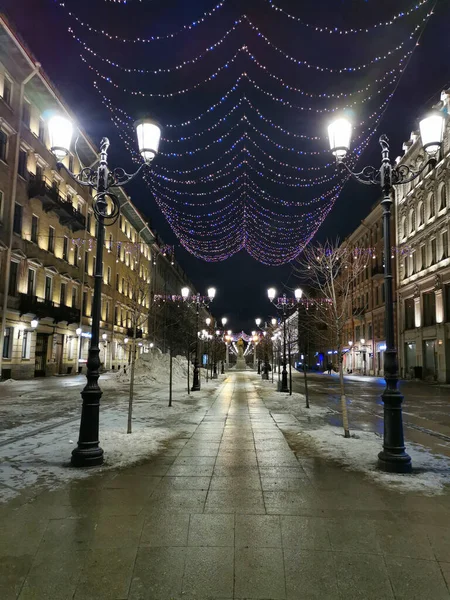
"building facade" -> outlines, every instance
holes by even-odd
[[[81,372],[85,367],[89,346],[96,249],[96,223],[93,210],[93,199],[89,191],[71,179],[64,170],[58,171],[49,146],[47,126],[48,117],[54,114],[64,114],[76,121],[40,66],[4,18],[0,17],[0,326],[0,374],[3,379],[16,379]],[[101,359],[105,368],[117,369],[129,363],[133,318],[138,314],[140,351],[144,351],[151,338],[149,311],[151,302],[152,281],[156,278],[157,256],[162,255],[161,244],[123,190],[118,188],[117,193],[121,208],[121,217],[106,229],[103,268],[101,339]],[[82,167],[95,165],[98,151],[83,131],[78,131],[76,143],[64,164],[76,174]],[[179,266],[165,259],[165,273],[170,271],[174,286],[180,281]]]
[[[418,179],[396,188],[397,235],[397,260],[399,276],[398,288],[399,308],[399,355],[401,375],[407,378],[422,378],[429,381],[450,382],[450,264],[449,245],[450,187],[449,126],[447,122],[442,149],[435,169],[428,167]],[[404,153],[399,162],[412,168],[419,167],[424,154],[418,133],[413,132],[409,141],[403,145]],[[447,112],[450,108],[450,91],[444,91],[436,108]]]
[[[348,313],[348,320],[345,328],[344,351],[344,371],[366,375],[383,376],[384,352],[386,348],[384,319],[385,311],[384,266],[384,237],[382,217],[383,211],[381,204],[377,203],[367,217],[362,221],[360,226],[346,239],[344,243],[357,251],[362,251],[367,258],[367,263],[363,270],[359,272],[353,284],[352,300]],[[396,269],[394,260],[393,269],[393,285],[394,299],[396,296]],[[393,217],[391,247],[395,246],[395,214]],[[396,315],[397,307],[395,302],[394,309],[394,318],[396,323]]]

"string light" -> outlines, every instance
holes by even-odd
[[[363,33],[369,33],[374,30],[386,27],[392,26],[395,22],[412,14],[421,8],[431,0],[420,0],[412,7],[408,10],[399,12],[390,19],[386,21],[382,21],[367,27],[343,29],[337,27],[321,26],[312,25],[304,21],[299,17],[290,14],[285,10],[275,4],[274,0],[267,0],[272,9],[283,14],[290,19],[300,23],[302,26],[313,29],[316,32],[343,35]]]
[[[225,3],[225,0],[221,0],[211,11],[205,11],[201,17],[187,25],[183,26],[178,30],[168,34],[162,35],[151,36],[147,38],[124,38],[120,36],[108,33],[104,30],[100,30],[81,20],[76,14],[69,10],[66,11],[68,16],[77,22],[79,26],[87,29],[91,33],[102,35],[112,41],[118,41],[124,43],[148,43],[160,40],[172,39],[184,32],[194,29],[199,25],[203,23],[222,8]],[[58,3],[61,8],[65,9],[65,2],[61,1]]]

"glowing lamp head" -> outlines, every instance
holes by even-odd
[[[127,344],[129,340],[126,336],[124,339],[124,344]]]
[[[232,334],[232,330],[228,330],[227,334],[229,335],[227,336],[231,336]]]
[[[205,319],[205,322],[208,327],[211,323],[211,317],[210,319],[209,317]]]
[[[151,350],[154,346],[154,343],[151,342],[149,345],[149,346]]]
[[[187,299],[189,297],[190,293],[190,289],[187,287],[183,287],[181,290],[181,294],[183,299]]]
[[[253,338],[253,342],[256,344],[258,341],[258,336],[254,335]]]
[[[82,331],[82,329],[81,328],[77,328],[76,331],[76,335],[79,336],[81,335]]]
[[[135,122],[135,126],[139,151],[144,161],[148,164],[153,160],[158,152],[161,135],[161,128],[157,122],[149,118],[144,118]]]
[[[277,324],[277,320],[276,318],[272,318],[271,321],[272,326],[276,326]]]
[[[433,156],[440,150],[443,140],[445,125],[445,118],[443,114],[437,111],[432,113],[420,121],[419,128],[420,126],[420,133],[423,147],[429,156]]]
[[[364,345],[366,340],[363,338],[362,337],[360,341],[361,345]]]
[[[269,300],[272,301],[275,299],[276,293],[276,289],[274,288],[269,288],[267,292]]]
[[[105,342],[107,339],[107,334],[105,333],[102,334],[102,338]]]
[[[208,298],[212,301],[215,297],[216,293],[216,289],[213,287],[212,287],[207,290],[207,292]]]
[[[261,320],[260,318],[256,318],[255,321],[255,322],[258,328],[260,326],[262,321]]]
[[[351,347],[353,345],[353,341],[348,341],[348,345]]]
[[[220,334],[220,330],[216,330],[216,332],[215,332],[218,337]]]
[[[256,334],[256,331],[252,331],[251,334],[254,338]]]
[[[32,321],[31,319],[31,326],[33,329],[37,328],[39,323],[37,319],[33,319]]]
[[[70,120],[60,115],[55,115],[49,119],[48,124],[50,147],[52,153],[58,161],[62,161],[69,152],[73,133],[73,127]]]
[[[222,325],[225,326],[227,322],[227,318],[225,317],[224,316],[221,320]]]
[[[347,119],[342,117],[333,121],[328,128],[328,134],[331,151],[338,161],[343,159],[349,151],[352,131],[352,123]]]
[[[298,288],[296,289],[295,289],[294,293],[296,300],[300,300],[302,298],[303,294],[303,293],[302,289]]]

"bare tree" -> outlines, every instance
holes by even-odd
[[[300,277],[307,282],[312,289],[315,299],[315,306],[311,311],[309,317],[314,320],[316,326],[321,325],[321,329],[328,337],[331,348],[334,348],[338,358],[340,386],[341,405],[344,433],[346,438],[350,437],[349,424],[343,372],[343,351],[345,327],[351,314],[353,305],[352,298],[353,291],[356,280],[364,271],[367,266],[369,255],[369,249],[353,248],[344,243],[340,245],[338,241],[334,242],[327,241],[323,244],[318,244],[307,246],[300,257],[295,268]]]
[[[128,274],[125,280],[125,290],[121,291],[128,294],[129,298],[128,304],[129,308],[128,332],[131,339],[131,353],[130,376],[129,399],[127,429],[128,434],[132,434],[132,416],[134,393],[134,386],[137,340],[142,338],[144,328],[148,327],[150,306],[150,287],[145,267],[147,261],[143,259],[143,255],[139,250],[136,257],[132,258],[132,269],[128,269]]]

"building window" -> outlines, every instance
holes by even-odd
[[[107,280],[106,282],[109,286],[111,283],[111,267],[108,266],[107,269]]]
[[[4,199],[4,195],[3,191],[0,191],[0,223],[3,219]]]
[[[87,231],[90,235],[91,233],[91,221],[92,217],[90,212],[88,212],[87,217]]]
[[[430,242],[430,265],[432,265],[436,264],[437,257],[436,252],[436,238],[432,238]]]
[[[423,316],[424,326],[430,326],[436,324],[436,314],[435,299],[435,295],[434,291],[430,291],[423,294],[422,298],[423,300]]]
[[[25,126],[29,128],[30,126],[31,105],[30,104],[27,100],[24,100],[22,110],[22,121]]]
[[[11,357],[12,345],[13,331],[11,327],[6,327],[4,331],[4,337],[3,346],[2,357],[6,359],[12,358]]]
[[[442,210],[446,208],[447,206],[447,191],[445,183],[441,188],[440,191],[440,210]]]
[[[38,229],[39,219],[36,215],[32,215],[31,230],[31,241],[37,244],[38,240]]]
[[[4,130],[0,130],[0,159],[4,162],[8,161],[7,160],[8,137]]]
[[[89,272],[89,255],[88,251],[85,251],[85,266],[85,273],[88,274]]]
[[[109,250],[111,253],[113,246],[113,236],[111,233],[109,236]]]
[[[115,287],[118,292],[119,290],[119,274],[116,274],[116,283]]]
[[[117,306],[115,306],[114,313],[114,323],[117,325],[119,325],[119,320],[118,322],[119,316],[119,310]]]
[[[12,93],[12,81],[6,76],[4,76],[3,87],[3,93],[2,98],[5,103],[9,106],[11,105]]]
[[[403,277],[404,279],[408,277],[408,257],[404,257],[403,260]]]
[[[106,302],[105,313],[105,321],[108,322],[109,320],[110,305],[109,301]]]
[[[120,259],[121,251],[121,246],[119,242],[117,245],[117,259]]]
[[[77,266],[79,257],[78,255],[79,251],[78,250],[78,246],[75,244],[73,248],[74,254],[73,262],[74,266]]]
[[[18,266],[19,266],[17,262],[11,261],[10,266],[10,272],[9,285],[8,294],[11,296],[16,296],[17,294],[18,276]]]
[[[407,217],[403,216],[401,222],[401,232],[400,230],[401,239],[405,239],[407,235],[407,229],[406,218]]]
[[[18,165],[18,173],[21,177],[26,178],[27,168],[27,153],[25,150],[21,149],[19,150]]]
[[[427,246],[423,245],[421,247],[421,269],[425,269],[427,265],[426,258],[426,247]]]
[[[93,256],[93,266],[92,275],[95,276],[96,274],[96,256]]]
[[[19,235],[23,234],[22,233],[22,223],[23,207],[19,204],[16,201],[14,209],[14,213],[13,232]]]
[[[415,328],[415,307],[413,298],[407,298],[404,303],[404,319],[405,317],[404,325],[406,330]]]
[[[63,238],[63,252],[62,256],[63,260],[68,261],[68,238],[69,237],[65,236]]]
[[[83,294],[82,310],[82,314],[85,316],[87,316],[87,295],[88,297],[87,291],[84,291]]]
[[[422,201],[419,205],[419,226],[422,226],[424,223],[424,204]]]
[[[48,242],[48,251],[52,253],[54,253],[55,243],[55,229],[51,226],[49,227]]]
[[[35,295],[35,285],[36,273],[34,269],[28,269],[27,288],[27,293],[30,297]]]
[[[43,118],[39,118],[39,122],[38,137],[41,142],[44,142],[45,138],[45,122]]]
[[[448,232],[446,229],[444,232],[443,230],[441,237],[442,249],[441,260],[446,259],[448,256]]]
[[[50,302],[51,300],[52,302],[52,279],[50,276],[46,276],[45,279],[45,300]]]
[[[445,312],[445,320],[446,322],[450,322],[450,285],[445,285],[444,288],[444,292]]]
[[[72,307],[75,308],[77,307],[77,288],[78,287],[74,286],[72,288]]]
[[[413,208],[410,213],[410,233],[413,233],[415,230],[416,225],[415,224],[415,212]]]
[[[22,351],[21,358],[24,359],[30,359],[31,334],[28,330],[23,332],[22,343]]]
[[[412,251],[410,255],[409,256],[409,275],[413,275],[415,272],[415,261],[414,254],[415,256],[415,251]]]
[[[429,218],[431,218],[435,216],[435,201],[434,194],[431,194],[429,197]]]
[[[61,283],[60,292],[60,306],[65,306],[66,304],[66,295],[67,287],[66,283]]]
[[[122,278],[122,283],[121,290],[122,294],[125,294],[125,280],[126,279]]]

